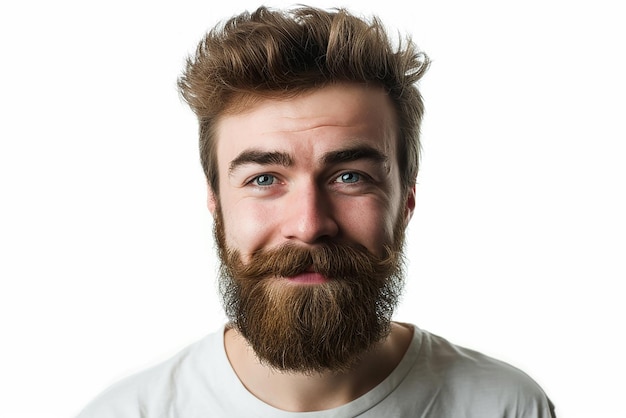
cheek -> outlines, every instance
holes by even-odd
[[[258,205],[250,205],[240,201],[238,204],[232,205],[227,209],[223,210],[224,222],[226,241],[229,246],[237,249],[244,255],[256,250],[260,248],[268,242],[272,234],[272,230],[276,228],[276,212]]]
[[[377,199],[363,199],[362,201],[345,207],[340,210],[342,214],[340,222],[343,233],[347,238],[360,244],[365,246],[369,251],[376,254],[380,254],[384,245],[392,242],[396,216],[392,213],[392,209],[388,207],[389,205]]]

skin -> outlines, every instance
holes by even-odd
[[[405,227],[411,217],[415,204],[415,189],[402,194],[396,154],[397,142],[396,115],[390,100],[381,88],[352,84],[336,84],[287,100],[262,100],[244,112],[222,116],[217,127],[217,154],[219,177],[219,195],[228,246],[240,250],[244,263],[254,251],[290,243],[311,247],[325,240],[339,240],[361,244],[373,254],[381,255],[384,244],[391,243],[397,217],[402,216]],[[292,411],[308,411],[332,408],[351,401],[380,383],[396,366],[405,352],[411,339],[411,329],[399,324],[393,324],[390,336],[368,352],[352,372],[341,374],[331,372],[314,375],[278,372],[261,364],[243,338],[233,329],[227,330],[225,337],[226,352],[235,371],[248,390],[262,400],[281,409]],[[312,272],[289,278],[276,278],[276,286],[305,286],[323,283],[328,279]],[[212,213],[216,211],[217,197],[209,190],[208,206]]]

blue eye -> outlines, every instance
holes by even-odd
[[[275,177],[272,175],[267,174],[263,174],[256,177],[252,180],[252,183],[258,186],[267,186],[272,185],[275,181]]]
[[[361,175],[357,173],[353,172],[347,172],[342,174],[337,178],[338,183],[339,182],[346,183],[355,183],[361,180]]]

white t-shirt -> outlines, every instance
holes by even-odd
[[[413,339],[403,359],[389,376],[369,392],[349,403],[329,410],[299,413],[287,412],[266,404],[247,391],[231,367],[224,349],[224,328],[188,347],[166,362],[119,382],[104,392],[84,409],[78,418],[155,418],[270,417],[275,418],[300,417],[304,418],[355,417],[424,417],[443,418],[450,417],[509,418],[513,417],[552,418],[550,402],[540,387],[528,376],[516,368],[473,351],[453,345],[444,339],[414,327]]]

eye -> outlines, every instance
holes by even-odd
[[[358,173],[352,172],[347,172],[342,174],[336,178],[336,181],[342,183],[356,183],[360,181],[362,176]]]
[[[276,180],[274,176],[269,174],[262,174],[252,179],[250,183],[257,186],[269,186],[273,184],[274,184],[275,180]]]

